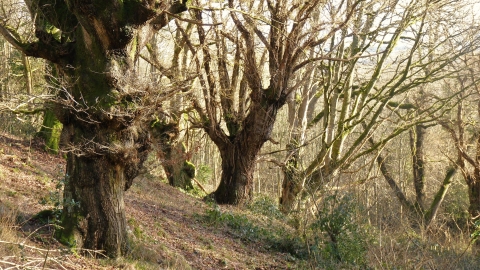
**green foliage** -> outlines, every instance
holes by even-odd
[[[469,202],[468,196],[464,196],[468,193],[466,185],[455,183],[450,187],[448,194],[447,192],[443,205],[444,210],[447,215],[451,217],[451,220],[448,221],[448,226],[453,229],[463,228],[467,228],[470,218],[470,216],[468,212]]]
[[[41,199],[39,203],[43,205],[49,205],[54,207],[51,209],[42,211],[38,213],[35,217],[44,222],[52,225],[55,229],[54,233],[55,237],[59,242],[72,248],[76,246],[75,232],[70,228],[74,227],[69,225],[75,222],[75,219],[66,219],[63,215],[64,208],[75,207],[80,207],[79,203],[73,200],[69,201],[65,201],[63,198],[63,190],[65,185],[68,180],[68,174],[64,177],[60,177],[57,182],[54,191],[49,192],[48,196]],[[77,216],[76,219],[81,219],[81,216]]]
[[[208,165],[200,164],[202,165],[197,166],[197,174],[196,178],[199,182],[203,183],[206,183],[211,179],[213,171]]]
[[[246,214],[237,214],[225,211],[222,211],[218,205],[214,204],[211,208],[207,209],[205,215],[203,216],[203,220],[208,223],[216,226],[225,225],[232,230],[232,234],[243,241],[252,242],[258,242],[263,244],[269,249],[288,253],[299,258],[306,258],[308,252],[304,241],[298,236],[292,233],[283,226],[273,224],[271,218],[266,225],[253,221]]]
[[[480,237],[480,220],[476,220],[473,225],[473,229],[474,229],[470,236],[472,243],[476,242]]]
[[[128,223],[131,227],[133,234],[136,238],[141,240],[145,240],[147,239],[147,235],[145,233],[139,225],[135,219],[130,218],[128,221]]]
[[[196,185],[186,190],[180,189],[180,191],[184,192],[184,193],[192,195],[194,197],[199,198],[203,198],[208,195]]]
[[[366,260],[367,246],[369,240],[369,236],[365,230],[356,222],[355,215],[358,207],[353,196],[347,195],[340,197],[336,195],[329,196],[324,199],[323,204],[317,215],[316,220],[311,226],[311,231],[313,235],[313,244],[310,249],[316,262],[320,262],[322,267],[328,268],[337,267],[338,262],[347,265],[365,267],[367,262]]]
[[[278,205],[269,197],[265,196],[261,196],[257,198],[256,198],[252,203],[248,205],[248,209],[252,212],[254,213],[263,215],[268,217],[272,217],[278,220],[285,220],[286,218],[284,214],[279,210]]]
[[[57,184],[56,182],[55,190],[49,192],[48,196],[41,198],[39,202],[42,205],[49,205],[54,207],[48,210],[51,214],[48,221],[52,224],[59,225],[59,221],[62,213],[62,205],[63,199],[62,194],[65,183],[65,178],[59,178]],[[36,216],[42,218],[44,211],[40,211]]]

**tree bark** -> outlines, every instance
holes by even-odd
[[[217,203],[222,204],[228,204],[241,205],[246,203],[252,199],[253,191],[253,175],[255,163],[251,161],[253,157],[248,157],[236,153],[239,153],[238,149],[231,151],[221,152],[222,162],[222,174],[220,183],[217,189],[213,194]]]
[[[424,166],[425,162],[424,138],[425,136],[426,130],[425,126],[419,124],[415,126],[414,131],[411,131],[410,135],[413,167],[413,177],[416,196],[416,206],[422,211],[424,211],[425,189],[425,170]]]
[[[478,220],[480,217],[480,170],[479,168],[475,168],[473,173],[468,175],[465,180],[468,186],[469,206],[468,210],[472,220]]]
[[[57,237],[62,243],[73,246],[105,251],[108,256],[113,257],[119,256],[125,252],[127,247],[126,242],[127,237],[124,198],[124,191],[126,187],[125,167],[122,163],[114,162],[107,157],[80,157],[70,153],[68,156],[67,173],[64,194],[64,206],[61,218],[62,229],[57,232]]]
[[[431,223],[435,218],[438,211],[440,207],[452,182],[453,176],[454,176],[456,172],[456,168],[449,168],[446,173],[445,177],[439,189],[435,195],[433,200],[429,209],[425,212],[424,217],[425,226],[429,226]]]
[[[26,82],[26,86],[27,94],[30,95],[33,93],[32,71],[30,62],[27,56],[23,53],[22,54],[22,63],[24,67],[24,75]]]
[[[277,114],[278,110],[282,103],[274,103],[264,107],[259,104],[252,105],[250,113],[247,116],[243,124],[244,128],[239,132],[237,136],[230,136],[227,141],[221,141],[219,136],[211,136],[219,148],[222,160],[222,175],[220,183],[217,189],[213,194],[216,201],[221,204],[226,204],[241,205],[251,201],[253,194],[253,175],[257,157],[262,146],[270,137]]]
[[[51,153],[58,154],[59,150],[60,139],[63,126],[61,122],[56,118],[54,112],[50,109],[47,108],[44,113],[44,115],[41,129],[37,134],[37,136],[44,139],[45,143],[45,150]]]
[[[288,158],[282,170],[284,179],[282,185],[282,192],[281,196],[279,200],[280,209],[283,213],[287,214],[291,212],[296,198],[301,191],[303,187],[301,182],[302,180],[298,173],[299,170],[298,165],[298,155],[293,153],[292,157]]]
[[[193,189],[193,179],[196,173],[195,166],[190,162],[186,158],[187,154],[185,150],[185,146],[181,143],[176,143],[175,145],[169,146],[167,150],[165,150],[165,157],[164,168],[166,172],[169,183],[172,186],[181,188],[185,190]]]

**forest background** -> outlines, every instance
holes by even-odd
[[[107,257],[128,257],[132,252],[131,231],[136,221],[125,212],[125,199],[137,183],[162,181],[208,202],[205,210],[193,214],[207,226],[222,224],[235,231],[247,230],[241,241],[271,241],[272,250],[289,254],[291,267],[332,268],[450,267],[458,263],[467,268],[479,265],[477,237],[480,233],[480,158],[479,26],[476,1],[378,1],[374,0],[318,1],[273,0],[257,1],[106,1],[102,4],[89,1],[7,1],[2,2],[0,17],[1,48],[0,85],[1,132],[28,140],[43,138],[45,151],[65,159],[65,166],[54,180],[60,183],[56,201],[47,202],[43,213],[56,228],[50,236],[73,250],[102,250]],[[260,204],[264,221],[251,216]]]

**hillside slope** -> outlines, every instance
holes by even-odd
[[[96,259],[79,256],[57,243],[53,238],[54,227],[51,223],[51,211],[42,216],[35,215],[42,210],[54,209],[61,197],[61,182],[66,161],[60,156],[50,155],[45,152],[40,141],[20,139],[7,134],[0,134],[0,268],[12,267],[36,269],[85,269],[289,269],[296,268],[295,258],[288,253],[282,253],[270,243],[257,239],[255,232],[265,232],[248,223],[243,223],[246,215],[238,209],[215,206],[169,186],[157,179],[150,177],[139,177],[126,195],[125,200],[128,222],[131,234],[131,252],[123,259],[114,261],[107,259]],[[234,217],[241,217],[238,227],[246,232],[236,231],[220,222],[216,222],[216,215],[223,212],[234,213],[230,221],[237,222]],[[103,257],[93,251],[86,251],[94,257]],[[250,226],[242,228],[246,224]]]

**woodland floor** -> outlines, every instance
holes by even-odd
[[[151,177],[139,177],[126,193],[125,199],[127,218],[130,230],[131,242],[131,252],[125,258],[117,260],[105,259],[97,259],[87,256],[81,256],[59,244],[53,237],[54,226],[46,220],[35,215],[43,210],[54,208],[60,194],[57,185],[62,179],[66,161],[59,155],[47,154],[39,140],[25,140],[1,132],[0,137],[0,269],[292,269],[301,268],[296,259],[289,254],[273,250],[270,244],[254,239],[245,240],[227,226],[213,222],[206,222],[204,217],[213,206],[200,199],[167,185],[157,178]],[[220,211],[242,211],[232,208],[226,208],[222,206]],[[91,251],[93,256],[102,257]]]

